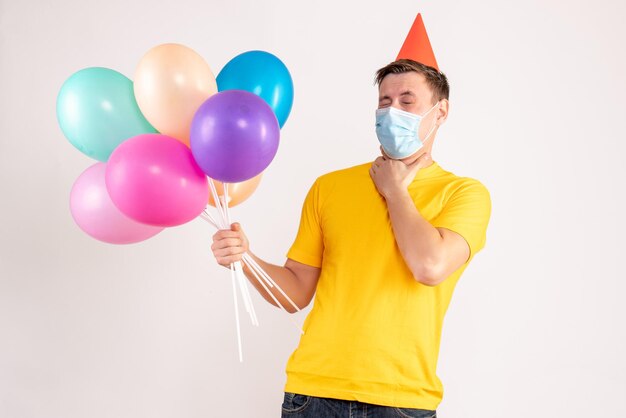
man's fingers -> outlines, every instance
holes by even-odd
[[[242,233],[239,231],[223,230],[219,230],[213,235],[213,239],[215,240],[219,240],[227,238],[237,238],[242,236]]]
[[[236,222],[230,225],[231,229],[221,230],[217,231],[213,236],[213,242],[211,246],[211,249],[218,264],[227,267],[233,263],[242,259],[243,255],[246,251],[247,241],[239,223]]]
[[[220,257],[224,257],[236,255],[243,254],[245,251],[243,247],[227,247],[229,248],[225,248],[213,250],[214,255],[216,258]]]
[[[237,247],[242,246],[243,242],[243,240],[239,238],[227,238],[225,239],[217,240],[211,245],[211,249],[213,250],[230,247]]]
[[[234,255],[236,256],[217,257],[216,260],[219,264],[225,267],[229,267],[232,264],[243,259],[241,255]]]
[[[219,239],[235,237],[240,237],[244,234],[241,226],[238,222],[234,222],[236,223],[231,224],[231,229],[221,229],[216,232],[213,236],[214,239]]]

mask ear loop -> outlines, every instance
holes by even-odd
[[[425,143],[433,132],[436,125],[434,125],[426,136],[426,138],[422,141],[419,137],[419,123],[418,125],[418,131],[417,133],[418,139],[422,144],[415,152],[408,156],[403,158],[409,158],[417,153],[424,147]],[[428,115],[432,110],[440,104],[440,101],[439,101],[425,113],[423,115],[419,115],[421,119],[420,120],[420,124],[424,117]]]
[[[432,133],[433,133],[436,126],[436,123],[435,123],[434,123],[428,134],[426,136],[422,143],[423,144],[427,141]],[[441,102],[439,100],[433,107],[422,116],[422,120],[423,120],[423,116],[424,117],[434,109],[439,106]],[[418,131],[418,137],[419,135],[419,129]],[[436,118],[435,121],[436,122]]]

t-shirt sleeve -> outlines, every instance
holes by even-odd
[[[320,206],[319,197],[320,192],[319,177],[310,189],[304,201],[301,213],[301,217],[298,231],[294,242],[287,253],[287,257],[298,262],[315,267],[321,267],[324,247],[323,240],[323,235],[321,225]]]
[[[443,227],[459,234],[467,241],[470,249],[470,254],[468,261],[485,246],[486,240],[486,232],[491,213],[491,203],[490,194],[486,187],[478,181],[474,181],[457,189],[449,199],[442,211],[431,223],[435,227]]]

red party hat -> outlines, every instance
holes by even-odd
[[[435,68],[435,69],[439,70],[422,18],[419,12],[410,30],[398,55],[396,60],[403,59],[410,59]]]

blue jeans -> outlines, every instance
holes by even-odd
[[[326,398],[322,398],[286,392],[282,406],[282,418],[398,418],[436,418],[436,411],[432,410],[405,408],[400,408],[375,405],[354,401],[350,401]]]

